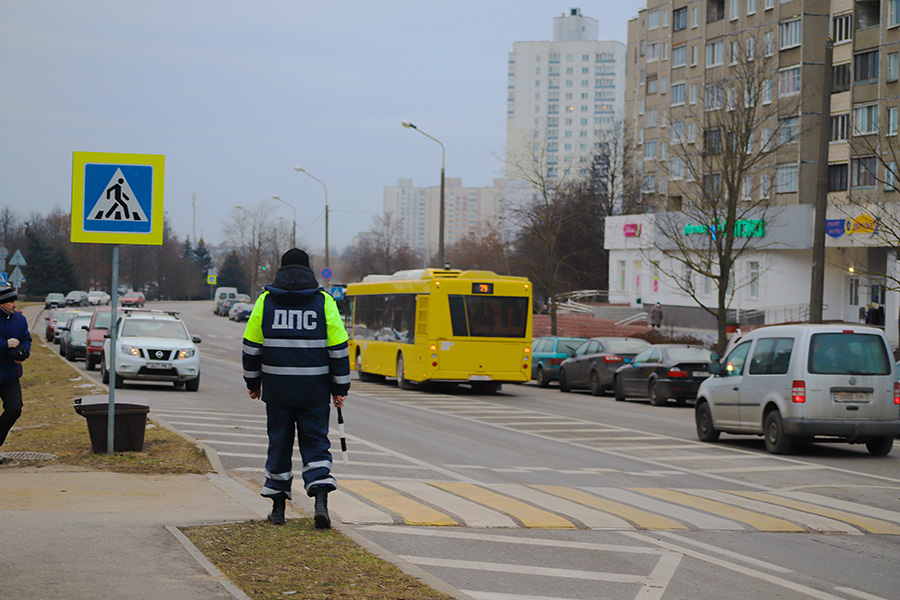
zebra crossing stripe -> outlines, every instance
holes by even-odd
[[[400,515],[407,524],[414,525],[450,526],[459,525],[456,521],[448,516],[424,504],[403,495],[396,491],[371,481],[363,480],[346,480],[341,484],[344,488],[365,498]]]
[[[672,519],[625,504],[590,494],[581,490],[561,486],[539,485],[531,486],[547,493],[562,497],[595,509],[618,516],[632,523],[640,529],[655,530],[687,530],[685,525]]]
[[[508,496],[491,491],[473,484],[454,482],[447,483],[434,483],[435,486],[473,501],[510,515],[528,528],[563,529],[575,529],[576,525],[570,521],[550,512],[542,510]]]
[[[726,519],[693,509],[656,499],[624,489],[608,487],[587,487],[585,491],[625,504],[640,508],[653,513],[665,515],[701,530],[727,530],[736,531],[746,529],[732,520]]]
[[[861,532],[852,526],[844,522],[790,508],[783,507],[765,503],[736,495],[732,492],[703,489],[699,490],[683,490],[689,493],[697,495],[702,495],[714,500],[732,504],[736,504],[744,508],[782,518],[799,524],[810,530],[820,532],[832,532],[861,535]]]
[[[460,517],[468,527],[485,528],[514,528],[518,525],[507,516],[498,512],[437,488],[426,483],[409,481],[394,481],[389,485],[409,495],[414,496]]]
[[[849,523],[866,531],[878,534],[900,535],[900,527],[892,523],[869,517],[858,515],[842,510],[830,508],[762,492],[736,491],[730,493],[757,500],[835,519]]]
[[[804,531],[802,527],[788,521],[742,508],[675,490],[643,488],[633,488],[631,490],[677,504],[694,508],[725,517],[751,526],[761,531],[796,532]]]
[[[516,497],[536,505],[544,507],[555,512],[577,520],[590,529],[620,530],[633,528],[628,522],[616,516],[590,508],[572,501],[568,498],[549,494],[535,488],[513,484],[497,484],[492,486],[494,490],[512,496]]]
[[[394,520],[390,515],[367,504],[339,489],[329,494],[330,507],[333,513],[344,523],[394,524]],[[342,479],[339,485],[346,487],[348,482]]]

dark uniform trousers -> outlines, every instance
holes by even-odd
[[[292,478],[292,457],[295,429],[297,434],[303,465],[302,477],[307,495],[313,496],[318,492],[329,492],[336,489],[336,482],[330,473],[332,462],[328,433],[330,413],[330,404],[311,406],[280,406],[269,403],[266,407],[267,413],[267,429],[269,441],[265,483],[262,494],[267,497],[283,492],[291,499]]]

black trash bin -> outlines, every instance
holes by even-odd
[[[113,452],[130,451],[143,451],[144,435],[146,427],[146,416],[150,410],[148,405],[137,403],[128,398],[123,398],[124,402],[116,400],[114,408],[114,433]],[[107,453],[109,403],[107,396],[88,396],[81,398],[76,398],[74,402],[75,412],[86,418],[93,453]]]

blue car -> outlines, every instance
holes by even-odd
[[[537,381],[539,387],[547,387],[551,381],[558,380],[559,368],[563,360],[570,357],[576,348],[584,342],[587,338],[570,337],[544,336],[534,340],[532,346],[532,379]]]

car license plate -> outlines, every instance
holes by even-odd
[[[709,377],[710,373],[707,371],[693,371],[693,377],[698,378],[704,378]]]
[[[833,393],[834,402],[855,403],[865,403],[869,402],[869,394],[865,392],[837,391]]]
[[[470,375],[469,378],[470,381],[489,381],[491,380],[491,376],[489,375]]]
[[[145,366],[149,369],[170,369],[171,367],[170,363],[158,362],[148,362]]]

